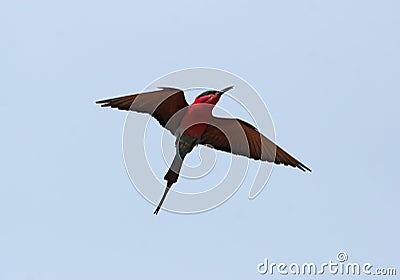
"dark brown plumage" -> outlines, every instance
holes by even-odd
[[[233,88],[232,86],[219,91],[205,91],[197,97],[193,104],[189,105],[186,101],[182,90],[163,86],[160,90],[97,101],[101,106],[133,111],[150,114],[165,128],[169,130],[176,138],[176,153],[170,168],[164,177],[167,183],[164,193],[154,213],[158,213],[172,185],[177,182],[184,158],[198,144],[207,145],[219,150],[254,159],[292,166],[303,171],[310,171],[312,170],[290,155],[262,134],[252,125],[239,119],[212,117],[212,109],[225,92]]]
[[[107,107],[116,108],[120,110],[127,110],[150,114],[165,128],[169,130],[173,134],[175,134],[177,128],[179,127],[180,121],[184,114],[185,108],[189,105],[186,101],[182,90],[168,87],[161,87],[160,90],[120,97],[96,101],[97,104],[101,104],[101,107]]]
[[[267,161],[299,168],[303,171],[312,171],[308,167],[303,164],[290,155],[262,134],[254,127],[248,123],[239,119],[213,117],[201,138],[200,144],[209,145],[218,150],[248,157],[257,160]]]
[[[235,154],[245,156],[257,160],[272,162],[301,169],[303,171],[310,171],[312,170],[286,152],[262,134],[252,125],[240,119],[236,119],[213,117],[201,138],[200,144],[211,146],[215,149]],[[168,87],[160,87],[160,90],[102,100],[95,102],[103,107],[108,107],[145,113],[152,115],[159,123],[174,135],[185,112],[186,108],[189,104],[187,103],[182,90]]]

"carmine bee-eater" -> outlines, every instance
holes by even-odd
[[[231,86],[221,90],[208,90],[197,96],[193,103],[189,105],[185,99],[183,90],[161,86],[159,90],[126,96],[113,98],[97,101],[103,107],[110,107],[150,114],[165,128],[171,132],[176,138],[175,144],[176,152],[172,163],[164,178],[167,182],[164,193],[154,213],[157,215],[169,190],[177,181],[184,158],[198,144],[206,145],[219,150],[248,157],[254,159],[292,166],[303,171],[312,171],[308,167],[290,155],[262,134],[254,127],[248,123],[239,119],[214,117],[212,111],[222,95],[234,87]]]

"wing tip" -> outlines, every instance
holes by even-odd
[[[308,167],[305,165],[301,163],[300,163],[295,167],[297,167],[303,171],[304,172],[308,172],[306,171],[311,172],[313,171]]]
[[[285,166],[289,166],[295,168],[299,168],[301,171],[306,172],[312,172],[312,170],[308,167],[302,163],[296,160],[294,161],[296,162],[290,162],[278,161],[276,158],[274,162],[274,163],[278,165],[283,164]]]
[[[96,104],[100,105],[102,107],[112,107],[111,103],[107,100],[98,100],[100,101],[96,101]]]
[[[94,102],[97,104],[104,104],[109,102],[110,100],[111,99],[107,99],[103,100],[98,100]]]

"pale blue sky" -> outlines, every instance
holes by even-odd
[[[269,275],[259,276],[256,266],[265,258],[278,262],[325,262],[335,258],[337,251],[345,250],[353,262],[370,262],[376,266],[400,268],[399,240],[400,230],[398,221],[400,174],[398,166],[400,136],[399,129],[400,1],[261,1],[251,4],[246,1],[200,1],[196,2],[162,1],[10,1],[2,3],[0,15],[0,97],[1,140],[0,235],[0,279],[250,279],[273,278]],[[198,215],[178,215],[162,211],[159,216],[153,216],[154,207],[137,193],[127,176],[123,162],[121,142],[125,113],[101,109],[93,103],[98,99],[141,90],[154,79],[171,71],[194,66],[216,67],[235,73],[254,86],[266,102],[274,120],[278,143],[314,169],[310,175],[285,167],[275,168],[266,189],[254,201],[247,200],[248,186],[242,187],[234,197],[217,209]],[[285,279],[303,279],[300,275]]]

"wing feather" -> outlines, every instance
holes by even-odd
[[[152,115],[160,124],[174,134],[179,125],[188,104],[185,99],[183,90],[172,88],[163,87],[158,90],[149,92],[119,97],[96,101],[96,103],[101,105],[101,107],[107,107],[116,108],[120,110],[135,111]]]
[[[286,152],[258,131],[255,127],[248,123],[239,119],[213,117],[203,134],[199,144],[211,145],[213,148],[227,152],[248,157],[257,160],[267,161],[299,168],[303,171],[310,171],[312,170]]]

